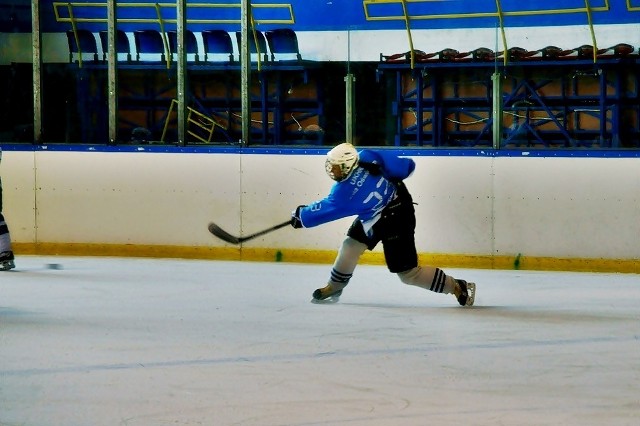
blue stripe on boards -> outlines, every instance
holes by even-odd
[[[327,146],[322,148],[288,147],[250,147],[228,146],[186,146],[164,145],[114,145],[57,144],[37,145],[14,143],[1,143],[0,146],[3,151],[14,151],[27,152],[31,151],[82,152],[148,153],[191,154],[197,153],[208,154],[277,155],[325,155],[332,146]],[[640,158],[640,150],[610,150],[606,149],[588,150],[558,150],[542,149],[530,150],[522,149],[514,150],[501,149],[497,150],[489,149],[436,149],[414,148],[380,147],[369,147],[387,151],[399,156],[471,157],[516,157],[583,158]]]

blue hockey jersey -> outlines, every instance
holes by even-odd
[[[376,151],[365,149],[359,152],[359,163],[370,163],[379,165],[381,173],[377,175],[371,173],[359,164],[346,179],[334,184],[328,196],[305,207],[300,210],[300,219],[304,227],[313,227],[345,217],[357,215],[367,233],[379,218],[382,211],[387,204],[395,198],[396,188],[393,182],[407,178],[415,170],[415,163],[412,159],[400,157],[381,151]]]

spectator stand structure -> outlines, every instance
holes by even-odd
[[[251,136],[254,144],[323,144],[321,80],[317,76],[315,62],[303,60],[298,47],[295,31],[281,26],[294,24],[295,18],[290,4],[255,5],[250,42],[252,66],[251,109]],[[175,3],[118,3],[117,23],[119,139],[124,141],[135,128],[148,128],[154,141],[170,143],[175,142],[177,125],[175,116],[177,40]],[[197,9],[197,19],[188,18],[196,15],[187,10],[187,24],[199,30],[187,29],[184,34],[188,82],[187,107],[194,117],[208,117],[213,123],[214,134],[204,139],[192,137],[188,143],[236,143],[241,137],[241,119],[239,37],[225,29],[234,26],[239,29],[240,4],[199,4],[191,6]],[[71,68],[77,78],[77,104],[86,111],[89,103],[96,113],[85,114],[81,125],[82,143],[98,142],[96,128],[104,129],[105,106],[106,40],[106,3],[53,3],[56,21],[71,24],[68,34]],[[255,28],[261,26],[268,28],[264,32]],[[236,50],[231,41],[236,38]],[[197,133],[190,129],[187,134]]]
[[[505,12],[498,8],[494,15],[500,26],[504,50],[496,52],[485,47],[463,52],[448,48],[428,53],[414,48],[411,33],[411,23],[435,16],[410,16],[405,8],[403,14],[377,15],[369,14],[370,1],[364,1],[367,18],[373,20],[403,20],[406,24],[409,41],[409,50],[401,53],[381,54],[378,69],[379,79],[390,77],[392,113],[395,118],[395,145],[447,147],[521,147],[640,148],[640,64],[638,48],[624,43],[600,49],[592,27],[590,44],[573,47],[542,46],[536,50],[528,50],[518,47],[508,47],[504,29]],[[571,13],[584,13],[590,26],[592,8],[577,8]],[[446,19],[470,18],[468,14],[447,15]],[[567,12],[562,10],[552,10],[549,14]]]

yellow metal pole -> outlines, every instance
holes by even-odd
[[[593,58],[594,64],[597,60],[597,50],[598,50],[596,38],[595,34],[594,29],[589,1],[590,0],[585,0],[585,7],[587,15],[588,21],[593,47]]]
[[[503,62],[506,67],[508,56],[508,50],[506,37],[503,18],[503,13],[500,0],[496,0],[497,9],[497,13],[501,32],[501,36],[503,44],[504,51],[503,58]]]
[[[67,2],[67,6],[71,24],[78,52],[78,64],[81,69],[82,67],[82,52],[77,31],[77,27],[75,19],[73,13],[72,4]]]
[[[168,39],[164,28],[164,24],[161,13],[160,5],[156,2],[155,7],[158,21],[162,38],[165,55],[165,59],[167,64],[167,69],[170,69],[171,65],[171,55],[168,43]]]
[[[257,33],[255,27],[255,22],[252,13],[252,9],[250,12],[249,20],[250,18],[252,34],[256,48],[257,56],[257,70],[261,72],[261,56],[260,45],[258,41]]]
[[[410,21],[406,5],[406,0],[402,0],[402,4],[404,17],[409,43],[410,53],[411,69],[414,69],[415,65],[415,55],[414,48],[410,26]]]

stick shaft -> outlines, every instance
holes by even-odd
[[[258,237],[274,231],[289,225],[291,221],[287,219],[287,221],[273,226],[264,230],[242,237],[237,237],[232,235],[225,231],[217,225],[213,223],[209,223],[208,229],[212,234],[221,239],[227,242],[234,244],[239,244],[243,242],[251,240]]]
[[[287,221],[273,226],[269,228],[244,237],[238,238],[239,242],[249,241],[250,240],[282,228],[288,225],[290,225],[291,221],[292,220],[287,220]]]

